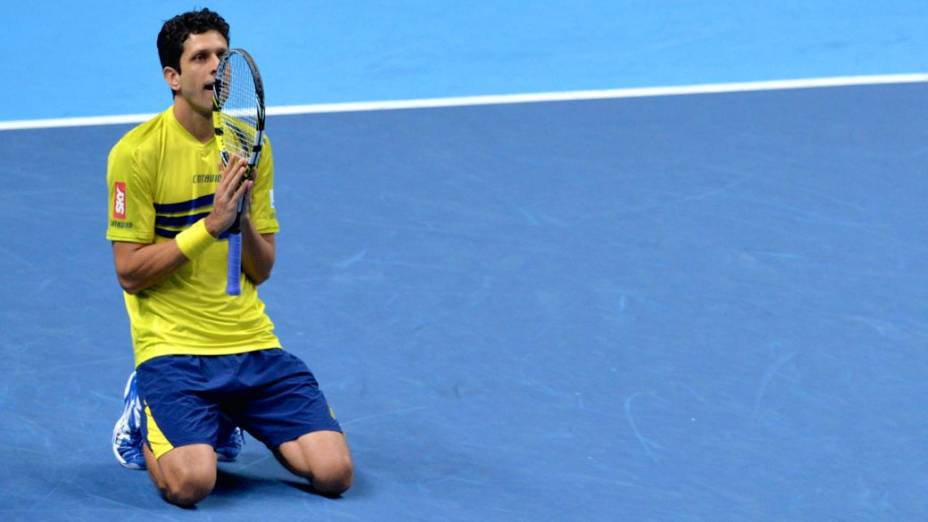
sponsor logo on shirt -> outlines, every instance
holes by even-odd
[[[194,184],[209,183],[218,183],[222,177],[218,174],[197,174],[193,176],[192,180]]]
[[[126,217],[127,206],[126,187],[125,182],[115,182],[114,187],[114,193],[115,193],[113,205],[113,214],[116,219],[124,220]]]

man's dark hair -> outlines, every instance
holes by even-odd
[[[202,10],[183,13],[172,18],[164,23],[157,39],[157,45],[162,68],[171,67],[180,72],[180,60],[183,50],[183,46],[190,34],[200,34],[213,30],[219,32],[229,43],[229,25],[219,14],[204,7]]]

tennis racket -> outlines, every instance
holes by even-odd
[[[213,88],[214,99],[213,122],[223,164],[227,164],[233,154],[248,160],[245,178],[250,179],[258,162],[261,152],[265,121],[264,89],[260,74],[253,58],[244,49],[232,49],[222,57],[217,69],[216,78]],[[227,269],[227,294],[236,296],[241,294],[241,258],[242,252],[240,222],[244,202],[240,200],[237,217],[228,232],[229,249]]]

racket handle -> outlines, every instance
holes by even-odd
[[[235,219],[229,230],[229,237],[228,235],[229,246],[227,266],[227,294],[231,296],[237,296],[241,294],[241,256],[242,252],[240,223],[244,205],[244,200],[240,199],[237,206],[237,214]]]
[[[231,296],[237,296],[241,294],[241,237],[241,233],[238,231],[230,233],[228,237],[229,245],[227,272],[227,294]]]

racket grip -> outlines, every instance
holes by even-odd
[[[237,231],[232,233],[228,236],[229,246],[227,270],[227,294],[231,296],[237,296],[241,294],[241,233]]]

